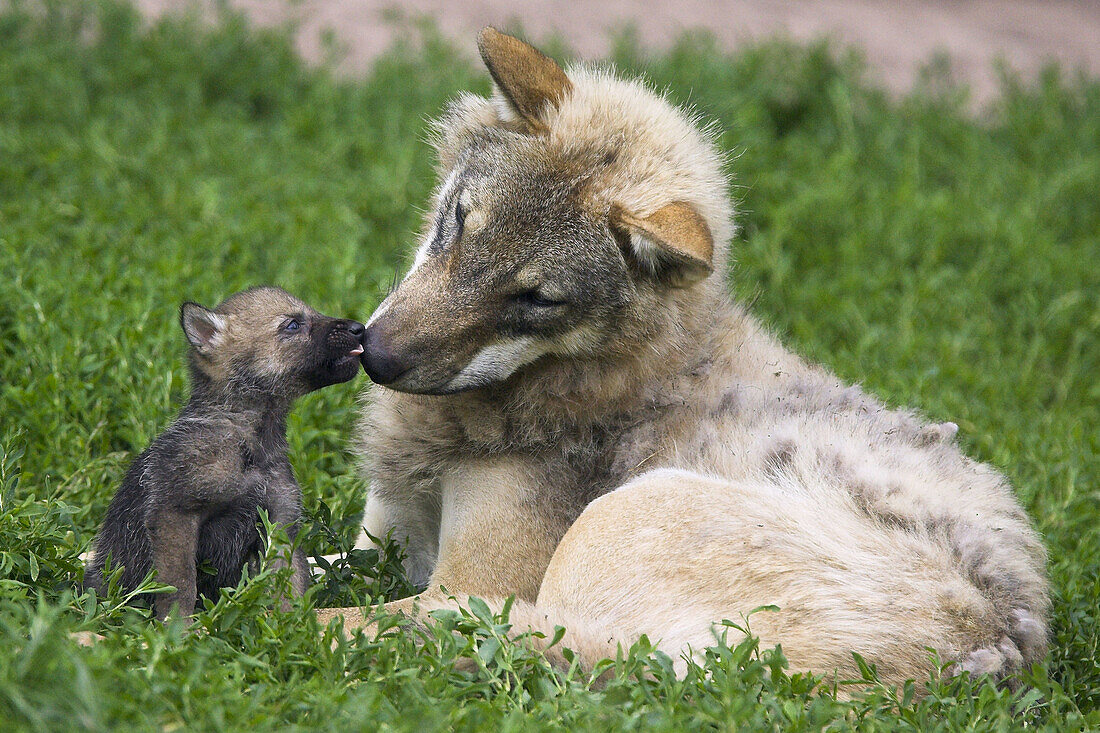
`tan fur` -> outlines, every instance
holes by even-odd
[[[640,237],[660,252],[655,258],[663,256],[679,261],[687,272],[674,283],[679,286],[691,285],[712,272],[713,240],[705,220],[688,205],[680,202],[675,202],[662,207],[643,219],[615,205],[611,211],[612,226],[624,226],[632,237]]]
[[[673,656],[713,644],[717,621],[740,620],[760,605],[775,604],[781,610],[754,614],[749,623],[765,644],[781,643],[794,669],[855,674],[851,653],[858,650],[890,682],[927,677],[930,646],[966,671],[1004,673],[1041,658],[1046,648],[1047,596],[1044,549],[1002,476],[968,459],[953,445],[954,425],[928,425],[911,412],[893,410],[790,352],[727,295],[724,264],[733,229],[722,164],[709,133],[641,84],[585,67],[571,68],[560,99],[545,93],[545,67],[523,91],[533,50],[493,34],[488,61],[506,97],[460,96],[437,125],[440,188],[414,268],[373,319],[367,335],[406,369],[388,388],[371,390],[361,427],[363,457],[371,480],[366,529],[407,541],[409,575],[427,587],[423,607],[446,605],[438,590],[497,599],[516,594],[516,629],[569,627],[565,642],[589,665],[645,632]],[[455,201],[479,217],[477,231],[462,231]],[[538,130],[516,131],[515,115],[537,115]],[[550,324],[526,333],[523,317]],[[527,92],[549,104],[519,103]]]
[[[506,95],[514,108],[533,129],[541,132],[547,130],[540,117],[543,107],[559,104],[572,88],[571,82],[559,66],[536,49],[518,39],[489,27],[482,30],[478,38],[479,49],[485,64],[501,92]]]

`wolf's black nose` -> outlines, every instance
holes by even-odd
[[[392,383],[410,369],[409,365],[391,350],[380,336],[378,329],[373,327],[366,330],[362,338],[364,350],[361,360],[364,368],[371,380],[380,385],[386,385]]]

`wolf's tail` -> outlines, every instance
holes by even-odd
[[[954,668],[957,673],[968,672],[972,675],[989,674],[999,678],[1018,672],[1027,665],[1041,660],[1046,651],[1048,634],[1045,622],[1030,610],[1019,608],[1012,611],[1008,632],[993,644],[971,651],[958,661]]]
[[[1017,672],[1029,665],[1041,661],[1046,654],[1048,646],[1049,595],[1045,574],[1045,553],[1039,540],[1024,522],[1006,519],[995,528],[975,526],[959,520],[950,525],[948,540],[953,553],[973,584],[992,602],[997,614],[995,641],[962,655],[955,667],[957,672],[967,671],[974,675],[986,673],[1001,677]]]

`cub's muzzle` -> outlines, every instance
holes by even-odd
[[[345,319],[331,319],[324,325],[324,330],[315,337],[314,343],[320,347],[317,351],[317,360],[308,377],[311,387],[315,389],[353,379],[358,370],[359,364],[364,347],[362,343],[365,327],[361,322]]]
[[[326,336],[327,345],[333,353],[348,356],[359,356],[363,351],[362,339],[366,329],[364,325],[356,321],[345,319],[335,319],[332,323]]]

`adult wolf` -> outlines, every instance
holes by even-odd
[[[441,603],[439,590],[498,599],[515,593],[517,626],[567,625],[566,644],[589,664],[644,632],[672,655],[713,644],[713,623],[771,603],[780,610],[753,616],[752,627],[765,646],[781,642],[793,668],[854,674],[852,650],[874,664],[887,682],[926,677],[931,647],[964,670],[1004,674],[1044,656],[1048,605],[1044,549],[1005,481],[993,469],[966,459],[953,444],[953,426],[926,425],[912,412],[895,411],[786,350],[727,294],[725,262],[733,218],[720,158],[708,130],[641,84],[584,66],[565,70],[520,40],[487,28],[480,36],[481,53],[496,85],[491,99],[461,95],[435,125],[440,183],[412,269],[367,324],[365,367],[377,384],[362,417],[362,446],[371,483],[365,522],[369,532],[407,541],[409,575],[428,590],[421,607]]]

